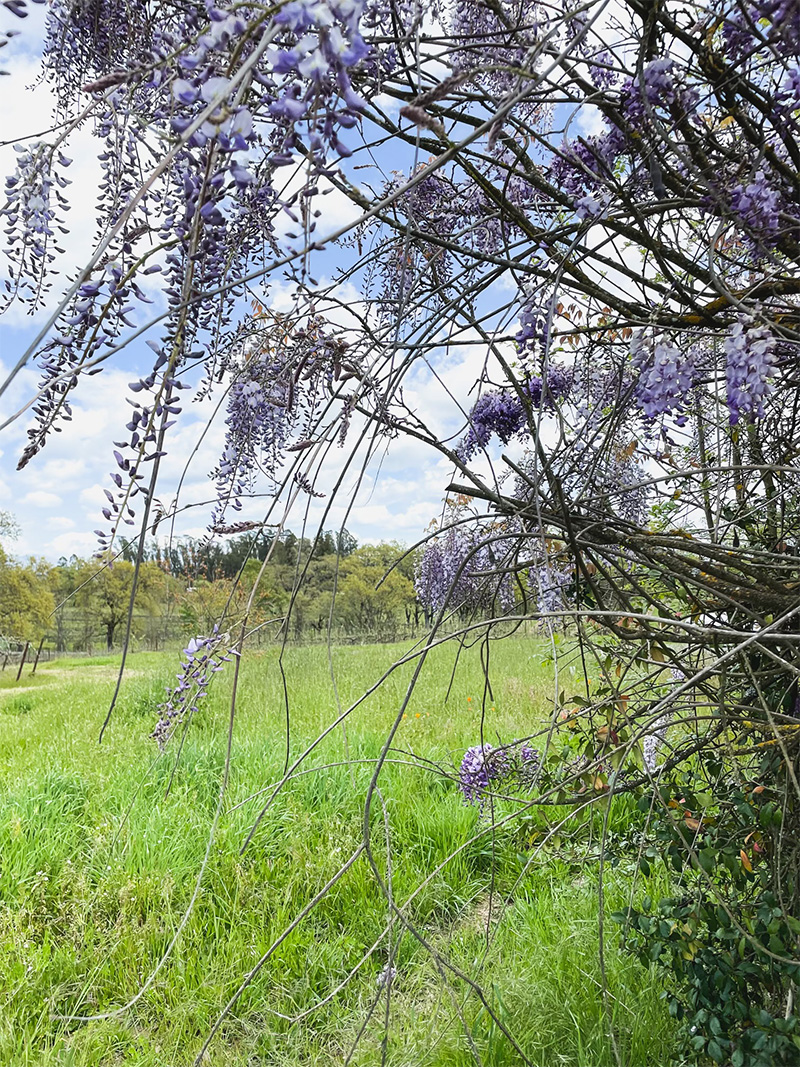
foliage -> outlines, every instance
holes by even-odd
[[[4,510],[0,510],[0,536],[15,539],[19,534],[19,525],[13,515],[9,512]]]
[[[335,616],[341,620],[346,630],[354,634],[376,634],[387,635],[395,629],[399,617],[408,622],[416,599],[413,585],[401,561],[403,547],[395,541],[356,549],[341,565],[334,608]]]
[[[758,778],[748,783],[719,776],[719,767],[707,767],[708,758],[688,767],[677,783],[660,787],[656,797],[657,813],[652,826],[654,841],[639,863],[648,872],[657,854],[673,869],[674,894],[654,904],[648,896],[640,909],[629,908],[614,917],[623,925],[630,948],[645,962],[655,962],[671,980],[670,1013],[686,1020],[693,1048],[718,1063],[757,1067],[796,1062],[800,1043],[793,1003],[800,968],[795,961],[799,932],[796,873],[787,864],[785,841],[795,834],[797,802],[783,784],[782,796],[777,790],[782,759],[768,749],[757,767]],[[647,811],[653,799],[642,797],[640,807]]]
[[[119,630],[127,620],[129,611],[133,611],[132,622],[132,633],[137,634],[142,620],[135,609],[153,612],[165,579],[160,570],[152,564],[144,564],[137,572],[133,565],[125,561],[117,561],[111,566],[100,566],[90,563],[84,565],[78,572],[74,599],[77,606],[96,620],[102,628],[107,648],[112,649]],[[137,580],[134,594],[134,576]]]
[[[0,633],[4,638],[19,641],[36,640],[46,632],[54,605],[53,598],[42,579],[47,568],[40,562],[32,560],[26,567],[9,558],[0,547]]]

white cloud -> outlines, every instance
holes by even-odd
[[[97,549],[97,539],[92,533],[78,531],[59,535],[46,544],[46,554],[52,558],[71,555],[86,556],[92,556]]]
[[[60,507],[62,503],[61,497],[53,493],[41,490],[36,490],[26,494],[21,503],[28,504],[38,508],[53,508]]]
[[[47,459],[49,448],[44,461],[38,469],[37,476],[43,484],[57,486],[62,489],[75,487],[83,482],[88,461],[77,456],[65,457],[59,456]]]
[[[79,502],[86,508],[89,515],[99,514],[99,507],[106,505],[99,502],[106,500],[103,490],[107,487],[99,483],[96,483],[81,490],[79,494]]]

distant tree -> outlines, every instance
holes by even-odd
[[[345,528],[340,531],[336,536],[337,549],[340,556],[345,557],[353,553],[358,548],[358,540]]]
[[[209,635],[215,626],[227,631],[235,630],[239,626],[246,611],[253,585],[261,566],[256,559],[246,564],[240,580],[233,578],[218,578],[213,582],[198,578],[180,594],[178,612],[183,632],[189,636]],[[256,628],[268,618],[281,618],[288,602],[288,596],[281,586],[276,574],[272,573],[260,582],[248,617],[250,628]]]
[[[13,540],[19,536],[20,528],[16,519],[11,512],[4,510],[0,510],[0,537],[6,537]]]
[[[349,632],[377,634],[383,636],[392,636],[397,631],[399,620],[407,618],[406,611],[416,600],[413,583],[395,564],[405,549],[395,541],[357,548],[342,562],[335,606],[335,614]]]
[[[119,632],[129,615],[131,592],[133,588],[135,568],[132,563],[119,559],[111,566],[104,566],[99,562],[84,563],[78,570],[76,577],[78,582],[74,596],[75,605],[91,616],[102,629],[107,649],[112,649]],[[143,616],[155,614],[164,586],[164,575],[156,563],[148,562],[140,566],[132,620],[131,633],[138,634],[143,630]]]
[[[32,561],[27,565],[22,565],[11,559],[0,547],[0,636],[19,641],[35,640],[45,635],[55,604],[54,599],[47,585],[44,571],[45,565]]]
[[[74,637],[74,626],[70,625],[73,608],[72,596],[81,581],[79,575],[85,563],[73,554],[69,559],[62,556],[55,567],[50,568],[47,577],[48,586],[54,599],[54,610],[51,625],[51,632],[54,638],[57,651],[63,652],[68,649],[71,637]],[[87,635],[91,641],[91,633]]]

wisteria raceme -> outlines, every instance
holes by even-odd
[[[447,238],[461,228],[463,201],[459,198],[457,189],[441,175],[434,174],[424,178],[397,198],[396,205],[399,214],[413,231],[393,236],[384,242],[376,258],[374,269],[381,281],[377,301],[379,313],[385,322],[404,321],[411,323],[417,320],[425,309],[441,305],[446,298],[453,267],[452,257],[448,250],[425,240],[425,233]],[[384,186],[385,195],[393,195],[406,184],[406,175],[397,172]]]
[[[598,43],[597,35],[590,30],[585,12],[579,8],[575,13],[571,13],[566,26],[566,40],[574,43],[573,55],[582,57],[587,61],[588,75],[594,84],[605,89],[614,86],[618,79],[618,72],[614,70],[614,58],[603,42]]]
[[[430,615],[446,610],[468,612],[481,611],[502,612],[512,609],[516,598],[516,584],[508,568],[518,549],[516,529],[510,523],[506,529],[470,522],[452,526],[428,541],[419,561],[415,578],[415,590]]]
[[[69,206],[63,191],[71,183],[62,172],[73,162],[60,151],[42,142],[33,142],[27,146],[15,145],[17,152],[17,169],[5,181],[6,204],[0,210],[0,218],[5,222],[6,252],[11,262],[5,287],[10,299],[22,297],[37,306],[49,287],[47,283],[56,271],[53,264],[60,250],[57,231],[63,232],[63,217]]]
[[[277,380],[270,389],[265,383],[270,379],[269,371],[262,361],[255,359],[242,380],[235,381],[230,388],[226,424],[226,443],[216,472],[218,491],[222,507],[214,522],[221,522],[225,504],[229,501],[236,510],[241,509],[241,498],[251,486],[251,477],[262,457],[272,472],[276,472],[281,461],[291,428],[292,412],[289,408],[289,382]]]
[[[525,774],[533,776],[541,764],[541,755],[539,751],[528,744],[522,744],[519,750],[519,755],[521,766]]]
[[[364,12],[364,0],[331,0],[327,3],[310,3],[305,0],[292,0],[277,10],[274,20],[280,29],[279,48],[270,58],[278,96],[270,106],[270,113],[286,130],[275,159],[279,163],[292,163],[292,152],[303,145],[300,130],[305,127],[305,148],[323,161],[325,152],[329,148],[341,156],[351,155],[351,151],[340,137],[340,132],[353,126],[364,103],[352,86],[350,71],[369,55],[369,49],[360,32],[359,21]]]
[[[615,159],[615,151],[621,147],[619,136],[612,142],[610,137],[599,137],[595,135],[589,138],[573,141],[565,140],[550,165],[550,178],[555,186],[564,190],[565,194],[577,199],[588,194],[604,195],[608,181],[613,177],[613,166]]]
[[[646,523],[649,503],[646,470],[634,444],[620,445],[606,449],[598,450],[592,442],[575,449],[575,466],[564,480],[565,487],[574,494],[574,500],[594,514],[611,514],[632,526],[640,526]]]
[[[742,224],[744,232],[743,237],[756,254],[775,245],[781,228],[782,197],[774,176],[768,177],[763,167],[750,180],[733,185],[730,191],[731,208]]]
[[[767,1],[751,8],[750,13],[751,23],[757,23],[759,18],[768,19],[770,24],[769,34],[770,42],[780,51],[788,56],[800,56],[800,8],[796,0],[765,0]]]
[[[631,351],[634,370],[638,375],[635,393],[637,401],[646,415],[651,418],[665,414],[675,415],[679,425],[685,420],[685,412],[696,378],[692,348],[684,352],[662,335],[651,340],[640,331],[635,334],[631,342]]]
[[[570,566],[563,561],[559,562],[548,555],[543,562],[534,562],[528,570],[528,585],[536,601],[538,612],[547,614],[568,611],[569,601],[567,594],[568,588],[574,581],[574,575]]]
[[[524,77],[534,64],[533,53],[543,15],[540,5],[534,0],[500,0],[495,4],[487,4],[479,0],[464,0],[451,8],[448,28],[453,39],[456,71],[473,71],[494,95],[512,92],[519,83],[520,74]],[[528,118],[535,113],[536,105],[524,102],[520,111]]]
[[[166,698],[159,708],[159,719],[152,735],[163,749],[176,729],[186,718],[198,712],[201,701],[206,698],[213,675],[224,669],[224,663],[230,661],[232,656],[239,655],[235,649],[228,647],[229,635],[222,633],[216,625],[209,636],[199,636],[192,639],[184,650],[184,657],[177,678],[177,685],[167,692]]]
[[[493,437],[497,437],[505,444],[518,434],[525,432],[529,420],[525,406],[518,394],[507,390],[484,392],[476,402],[469,414],[470,427],[458,448],[459,457],[465,461],[487,446]],[[522,391],[533,409],[552,410],[557,402],[568,394],[571,384],[571,375],[563,368],[555,366],[549,368],[545,379],[534,375],[521,383]]]
[[[672,713],[665,713],[649,728],[642,741],[642,747],[643,763],[646,770],[650,775],[654,775],[658,769],[659,761],[659,753],[666,741],[667,731],[672,718]]]
[[[470,747],[465,753],[459,766],[458,785],[466,803],[475,804],[482,808],[493,785],[503,780],[512,779],[524,788],[529,788],[535,784],[541,764],[541,753],[529,744],[516,741],[497,749],[489,743]]]
[[[526,414],[523,404],[517,395],[509,391],[490,391],[482,394],[469,413],[470,427],[459,448],[460,459],[468,460],[480,449],[486,447],[495,435],[505,444],[521,431],[526,424]]]
[[[302,325],[292,327],[281,319],[260,338],[251,337],[245,346],[235,349],[235,359],[228,366],[234,378],[228,393],[225,446],[216,472],[218,504],[211,525],[222,525],[226,508],[241,509],[241,498],[252,488],[254,476],[260,471],[274,484],[293,435],[306,442],[323,405],[330,404],[342,416],[339,435],[341,441],[347,429],[346,410],[353,396],[340,390],[349,379],[359,382],[359,389],[366,395],[369,383],[359,363],[359,358],[342,337],[328,329],[320,317],[312,317]]]
[[[466,802],[482,804],[492,782],[505,776],[508,766],[508,758],[503,750],[496,751],[491,744],[475,745],[466,751],[459,768],[459,787]]]
[[[742,416],[757,418],[764,415],[764,401],[774,387],[773,383],[777,368],[777,362],[774,336],[766,326],[750,324],[745,320],[734,323],[725,340],[727,402],[732,426],[737,424]]]
[[[537,355],[542,359],[546,359],[549,348],[549,308],[530,299],[521,309],[519,318],[521,326],[515,337],[515,341],[520,355],[529,352]]]
[[[58,429],[58,421],[71,419],[72,413],[68,397],[78,383],[78,376],[88,361],[99,358],[117,342],[121,334],[133,327],[138,304],[151,302],[137,282],[127,276],[121,261],[112,260],[81,285],[66,312],[57,323],[59,330],[40,350],[38,360],[42,375],[40,382],[41,395],[33,407],[36,423],[28,432],[29,441],[20,458],[19,467],[24,467],[42,448],[50,432]],[[133,388],[137,392],[144,386],[141,380]],[[155,381],[156,365],[151,382]]]

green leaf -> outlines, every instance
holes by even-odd
[[[708,1055],[717,1063],[722,1063],[725,1058],[725,1054],[720,1044],[713,1038],[708,1044],[707,1049]]]
[[[702,869],[709,875],[713,873],[717,860],[717,850],[712,848],[703,848],[698,854],[698,861]]]

